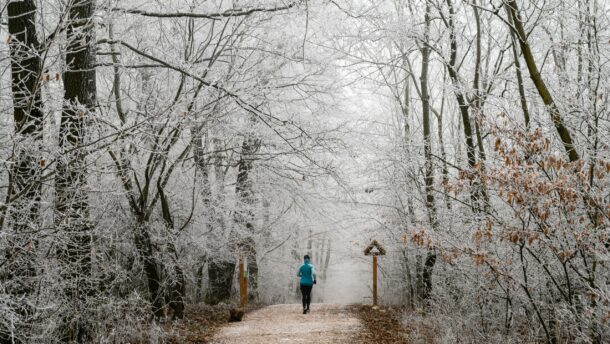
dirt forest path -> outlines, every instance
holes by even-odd
[[[312,304],[311,313],[303,315],[301,305],[295,304],[293,305],[274,305],[246,314],[242,322],[233,323],[222,327],[211,342],[217,344],[253,344],[302,343],[335,344],[354,343],[358,333],[363,329],[359,319],[349,310],[349,306],[336,304]]]

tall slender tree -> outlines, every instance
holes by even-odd
[[[580,156],[576,149],[572,135],[565,122],[559,108],[554,100],[550,91],[541,75],[530,46],[520,13],[516,0],[509,0],[504,4],[507,6],[517,37],[529,74],[537,90],[539,95],[543,102],[547,107],[553,124],[562,142],[567,155],[570,161],[574,162],[580,159]]]
[[[432,159],[432,145],[430,100],[428,84],[430,57],[430,49],[429,45],[430,39],[430,25],[431,21],[430,12],[430,4],[426,1],[424,19],[424,43],[421,48],[422,62],[420,80],[422,111],[423,132],[425,164],[425,182],[426,206],[429,223],[434,230],[438,230],[438,221],[434,193],[434,167]],[[430,299],[432,288],[432,274],[436,259],[436,253],[433,247],[429,247],[422,271],[422,281],[423,285],[422,296],[423,301]]]

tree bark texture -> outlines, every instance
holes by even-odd
[[[253,163],[254,155],[257,151],[260,145],[260,140],[250,137],[245,138],[242,143],[240,159],[238,165],[238,172],[236,186],[236,191],[238,202],[236,214],[236,222],[243,234],[239,244],[241,250],[247,258],[248,272],[248,289],[250,300],[256,300],[258,292],[258,271],[256,245],[254,238],[254,231],[253,222],[254,218],[253,209],[255,202],[253,191],[253,183],[250,175],[253,167]]]
[[[208,264],[208,275],[209,283],[205,298],[205,303],[213,305],[230,300],[233,281],[236,265],[234,262],[227,261],[226,258],[209,257]]]
[[[167,281],[169,282],[168,303],[172,313],[172,319],[183,319],[186,300],[186,279],[182,268],[179,263],[178,254],[175,245],[176,238],[171,233],[168,236],[170,241],[167,245],[171,257],[173,272],[171,275],[172,279]],[[159,181],[158,183],[158,190],[160,197],[163,218],[167,226],[168,230],[173,231],[175,228],[174,221],[171,213],[168,199]]]
[[[87,308],[87,301],[94,291],[91,275],[91,225],[89,221],[89,206],[87,196],[87,177],[86,154],[83,144],[87,137],[87,122],[95,108],[96,96],[95,47],[94,25],[92,20],[95,4],[93,0],[76,0],[70,5],[66,33],[68,43],[65,57],[66,69],[64,76],[64,100],[59,135],[59,143],[60,155],[57,161],[55,184],[55,224],[62,236],[59,245],[59,258],[62,265],[62,277],[64,281],[64,290],[71,312],[66,312],[60,336],[63,341],[83,343],[90,341],[91,326]]]
[[[155,258],[152,243],[150,236],[150,230],[147,225],[147,221],[141,221],[137,226],[135,236],[135,244],[142,261],[147,281],[147,285],[149,293],[149,301],[151,302],[153,314],[156,318],[160,318],[164,317],[164,302],[161,281],[161,268]]]
[[[8,3],[7,7],[12,85],[13,109],[16,142],[14,147],[13,164],[9,172],[9,189],[5,206],[9,208],[9,222],[8,250],[2,253],[7,263],[0,272],[0,283],[12,297],[13,308],[17,310],[18,318],[13,321],[15,330],[0,328],[0,343],[19,343],[28,341],[26,334],[30,332],[29,327],[35,311],[31,305],[29,297],[34,291],[36,269],[33,262],[37,247],[37,240],[33,233],[39,228],[40,222],[39,212],[41,187],[40,178],[44,161],[39,154],[43,137],[43,105],[40,91],[42,64],[36,26],[36,7],[33,0]]]
[[[438,221],[434,195],[434,168],[432,158],[432,143],[429,94],[428,85],[428,73],[430,57],[430,49],[427,43],[421,48],[422,60],[422,65],[420,79],[420,83],[422,99],[423,136],[424,140],[425,170],[425,181],[426,207],[430,225],[434,231],[438,226]],[[423,292],[422,296],[424,301],[428,300],[432,291],[432,273],[436,258],[436,254],[433,247],[429,247],[422,277],[423,279]],[[426,9],[424,22],[425,24],[425,38],[426,42],[429,40],[430,22],[430,4],[426,2]]]

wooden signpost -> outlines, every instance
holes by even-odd
[[[381,255],[385,255],[386,251],[377,241],[378,240],[373,240],[369,246],[363,251],[366,256],[373,255],[373,306],[377,306],[377,256]]]
[[[239,263],[239,275],[240,297],[240,307],[244,308],[247,305],[248,301],[248,279],[247,272],[244,266],[244,260],[243,256],[240,256]]]

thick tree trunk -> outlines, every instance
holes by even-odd
[[[169,306],[172,312],[172,320],[184,318],[184,314],[186,299],[186,282],[183,270],[180,266],[178,254],[175,245],[175,239],[171,233],[170,233],[167,246],[173,266],[173,279],[168,281],[169,284],[168,301]],[[173,218],[170,211],[169,202],[164,192],[160,182],[157,185],[160,199],[163,219],[167,226],[168,230],[172,231],[175,227]]]
[[[55,184],[55,224],[62,236],[62,240],[59,244],[59,256],[62,267],[62,277],[64,281],[64,290],[70,312],[65,312],[60,334],[62,341],[83,343],[91,340],[92,325],[87,308],[87,301],[95,291],[91,274],[91,225],[89,221],[89,206],[87,196],[87,177],[86,154],[82,145],[86,139],[87,122],[95,108],[96,86],[94,28],[92,18],[94,11],[94,0],[75,0],[69,8],[69,21],[66,32],[68,42],[66,56],[66,70],[64,74],[64,101],[59,136],[60,155],[57,161]]]
[[[253,238],[249,238],[245,243],[244,250],[245,255],[247,258],[248,282],[248,296],[250,301],[258,301],[258,266],[255,242]],[[253,231],[253,230],[250,226],[248,230]]]
[[[219,303],[228,301],[231,296],[232,283],[235,270],[235,263],[227,261],[224,257],[220,258],[210,257],[208,263],[208,275],[209,283],[205,298],[205,302],[208,304],[214,305]]]
[[[172,319],[183,319],[184,315],[186,300],[186,282],[185,275],[179,263],[177,252],[173,243],[168,245],[169,249],[168,248],[169,253],[173,255],[172,259],[173,261],[173,270],[174,280],[170,281],[170,297],[169,306],[172,311]]]
[[[423,269],[422,275],[423,285],[423,292],[422,299],[426,302],[430,299],[432,290],[432,277],[433,269],[435,265],[436,261],[436,254],[433,250],[429,250],[427,254]]]
[[[4,254],[7,263],[0,273],[0,282],[15,302],[11,306],[19,316],[14,323],[14,330],[0,328],[0,343],[13,343],[28,342],[27,336],[34,311],[31,306],[29,297],[34,290],[36,270],[33,259],[37,246],[36,237],[29,233],[35,233],[40,223],[39,211],[41,186],[40,182],[41,168],[44,164],[39,152],[43,136],[43,106],[40,91],[40,80],[42,65],[35,23],[36,6],[34,1],[9,2],[8,7],[8,29],[11,36],[9,44],[10,48],[13,104],[16,140],[15,151],[13,158],[14,163],[9,176],[10,183],[5,206],[10,206],[9,224],[12,228],[8,237],[8,249]]]
[[[140,221],[135,231],[135,244],[142,261],[147,281],[147,285],[149,293],[149,300],[152,306],[153,314],[156,318],[160,318],[164,317],[164,306],[161,283],[161,272],[157,262],[154,256],[153,249],[148,226],[146,222]]]
[[[233,258],[233,249],[229,249],[228,255],[226,249],[212,249],[208,258],[208,286],[205,298],[205,302],[209,304],[216,304],[220,302],[224,302],[229,301],[233,284],[233,276],[236,268],[236,264]],[[224,246],[218,239],[215,243],[219,246]],[[210,245],[216,245],[213,241]]]
[[[239,247],[248,259],[248,269],[249,297],[252,301],[258,299],[258,271],[256,245],[254,238],[254,231],[253,222],[254,218],[253,209],[255,202],[253,192],[253,187],[250,174],[253,167],[253,156],[259,148],[260,141],[251,137],[247,137],[242,143],[240,159],[238,165],[238,172],[236,186],[236,191],[238,202],[236,213],[236,222],[242,231]]]
[[[430,49],[426,43],[421,49],[422,57],[422,65],[420,79],[423,126],[424,149],[425,161],[425,181],[426,207],[430,224],[433,230],[437,230],[438,224],[437,213],[434,195],[434,168],[432,160],[432,143],[429,94],[428,87],[428,73],[430,57]],[[432,289],[432,273],[436,258],[435,250],[432,246],[428,251],[422,275],[423,291],[422,296],[425,303],[431,295]],[[430,28],[430,4],[426,2],[425,23],[425,40],[428,41]]]

